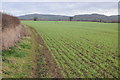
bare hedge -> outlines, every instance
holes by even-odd
[[[20,24],[20,20],[16,17],[3,13],[0,12],[0,15],[2,15],[2,30],[8,27],[14,27]]]

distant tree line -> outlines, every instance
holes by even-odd
[[[69,17],[68,20],[64,20],[60,19],[56,20],[49,20],[39,19],[38,17],[34,17],[33,20],[36,21],[81,21],[94,22],[98,22],[111,23],[118,23],[119,22],[120,24],[120,20],[118,20],[120,19],[111,21],[103,20],[100,18],[101,19],[97,18],[99,19],[90,20],[84,19],[86,20],[74,20],[74,17]],[[32,20],[32,19],[31,18],[31,20]]]

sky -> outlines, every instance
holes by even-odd
[[[4,2],[118,2],[120,0],[1,0]]]
[[[108,16],[113,15],[117,15],[118,13],[118,2],[18,2],[21,0],[12,0],[11,2],[8,0],[4,0],[4,2],[2,4],[2,10],[0,6],[0,11],[2,11],[9,14],[16,16],[19,16],[27,14],[31,14],[35,13],[40,14],[47,14],[62,15],[71,16],[83,14],[90,14],[94,13],[103,14]]]

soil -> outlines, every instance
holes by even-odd
[[[30,26],[30,29],[32,33],[33,35],[34,33],[35,47],[37,44],[37,48],[35,52],[38,53],[34,59],[35,63],[37,63],[37,65],[34,65],[32,68],[31,77],[34,78],[43,77],[58,78],[62,78],[62,75],[60,74],[60,70],[57,66],[57,64],[56,64],[54,59],[51,53],[47,47],[44,41],[40,35],[32,28]],[[41,64],[40,65],[40,61],[41,63],[44,61],[42,59],[44,58],[45,62],[45,64]],[[38,46],[41,45],[41,47]]]

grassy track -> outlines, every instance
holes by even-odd
[[[46,78],[52,75],[49,74],[48,76],[48,72],[49,73],[47,68],[45,59],[44,54],[42,51],[43,49],[42,50],[42,46],[39,42],[41,41],[39,41],[39,37],[35,30],[31,28],[27,28],[29,32],[30,35],[21,39],[13,48],[12,46],[9,50],[5,50],[2,52],[2,56],[3,62],[2,60],[3,69],[2,67],[3,72],[2,74],[3,78],[40,78],[38,77],[42,78],[42,77]]]
[[[3,61],[3,78],[17,78],[24,77],[24,78],[30,75],[30,70],[32,69],[30,69],[32,65],[33,65],[35,64],[31,62],[34,62],[31,60],[33,60],[31,56],[32,55],[33,57],[32,51],[29,50],[32,48],[31,43],[31,38],[29,37],[25,38],[23,38],[20,43],[18,43],[15,47],[11,47],[10,50],[3,51],[3,59],[2,57]]]
[[[118,68],[118,30],[117,23],[107,23],[87,22],[79,22],[61,21],[22,21],[22,23],[32,27],[36,29],[38,33],[40,33],[41,36],[45,42],[48,48],[51,52],[57,65],[60,70],[60,71],[64,78],[65,77],[70,77],[68,78],[79,77],[85,78],[87,77],[92,78],[96,77],[103,78],[103,77],[107,78],[118,77]]]

